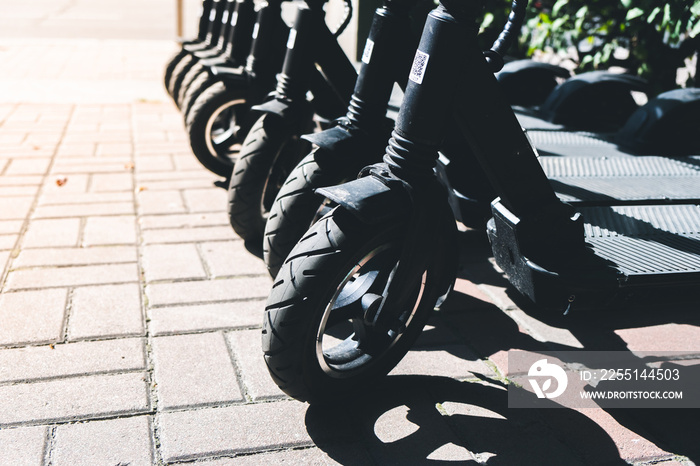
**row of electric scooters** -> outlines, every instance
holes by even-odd
[[[344,23],[333,33],[326,25],[323,0],[297,1],[294,23],[289,29],[282,18],[281,0],[272,0],[256,8],[251,0],[204,0],[198,38],[185,43],[166,69],[165,84],[183,113],[193,153],[205,167],[227,179],[229,191],[228,211],[233,229],[247,242],[263,241],[264,260],[275,279],[266,308],[262,334],[265,359],[273,379],[288,395],[315,403],[368,389],[368,382],[389,372],[412,346],[433,309],[443,301],[454,284],[458,262],[456,221],[488,232],[496,260],[517,290],[540,306],[572,312],[645,293],[672,289],[676,298],[700,283],[700,210],[699,155],[700,94],[694,89],[670,91],[640,107],[634,95],[648,92],[643,80],[625,75],[599,72],[570,77],[563,68],[526,61],[504,64],[502,58],[521,27],[527,1],[516,0],[507,24],[491,49],[483,52],[477,42],[479,8],[471,2],[445,0],[426,16],[426,4],[415,0],[388,0],[375,12],[358,73],[336,41],[353,12],[348,1]],[[388,103],[396,83],[405,93],[395,122],[387,118]],[[415,32],[415,24],[425,23],[420,39]]]

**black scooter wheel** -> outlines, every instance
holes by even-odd
[[[205,66],[200,62],[198,62],[188,70],[183,79],[178,92],[178,95],[173,97],[178,108],[183,109],[183,105],[184,99],[188,89],[197,78],[201,74],[206,72]]]
[[[164,77],[164,85],[165,89],[169,92],[170,83],[172,76],[173,72],[178,64],[188,53],[183,47],[182,49],[175,54],[171,59],[169,59],[165,68]]]
[[[194,102],[204,91],[215,83],[220,81],[220,77],[213,76],[207,72],[202,72],[195,78],[189,86],[181,103],[180,109],[184,115],[187,115],[190,111]]]
[[[181,84],[188,71],[198,62],[198,58],[190,53],[181,59],[173,70],[168,86],[168,92],[174,100],[178,97]]]
[[[269,272],[273,278],[277,275],[284,261],[294,246],[304,234],[310,225],[325,213],[323,199],[314,193],[314,189],[326,186],[332,186],[344,182],[343,170],[323,171],[315,161],[315,152],[321,149],[316,148],[299,163],[290,174],[280,189],[270,210],[265,227],[263,246],[263,256]]]
[[[204,167],[216,174],[229,179],[238,153],[237,147],[246,137],[249,127],[248,117],[250,108],[246,90],[228,88],[222,82],[217,82],[205,90],[193,104],[186,116],[186,128],[189,138],[190,145],[195,156]]]
[[[230,223],[236,233],[246,241],[261,241],[269,211],[282,184],[308,147],[306,142],[300,139],[298,132],[284,122],[283,118],[275,114],[264,114],[256,122],[243,143],[239,157],[234,166],[228,193],[228,207]]]
[[[264,357],[272,378],[285,393],[299,400],[311,402],[327,402],[348,396],[356,396],[371,388],[377,379],[387,374],[407,352],[420,334],[439,298],[440,268],[437,262],[426,264],[422,276],[414,276],[400,287],[408,294],[406,304],[390,327],[402,329],[383,331],[368,324],[369,316],[381,299],[386,285],[392,279],[401,251],[406,225],[402,222],[387,222],[369,227],[344,210],[337,208],[313,225],[292,251],[276,279],[267,302],[263,326],[263,345]]]

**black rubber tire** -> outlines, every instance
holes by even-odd
[[[170,92],[169,89],[171,79],[173,72],[178,64],[188,53],[183,47],[182,49],[175,54],[167,63],[164,74],[164,86],[166,91]]]
[[[194,54],[189,54],[181,59],[173,71],[168,87],[168,91],[174,101],[178,97],[181,84],[186,74],[199,60]]]
[[[189,139],[190,145],[195,156],[203,166],[212,172],[229,180],[236,159],[238,155],[238,147],[245,139],[250,125],[248,121],[250,106],[246,89],[234,89],[227,87],[221,82],[216,82],[201,93],[186,116],[185,124]],[[236,115],[229,115],[230,111]]]
[[[203,72],[196,77],[189,86],[181,103],[180,109],[183,115],[188,115],[195,101],[203,92],[215,83],[220,81],[219,76],[213,76],[207,72]]]
[[[192,84],[195,79],[202,73],[206,73],[205,67],[200,61],[191,67],[184,76],[178,92],[178,96],[174,96],[174,100],[177,106],[182,110],[182,104],[184,100],[184,97],[188,89]]]
[[[308,143],[300,139],[299,131],[287,125],[278,114],[264,114],[257,120],[244,142],[232,173],[228,193],[228,210],[230,223],[236,233],[246,241],[257,242],[261,241],[269,211],[282,184],[299,160],[308,150]]]
[[[314,189],[321,187],[337,185],[347,179],[345,170],[323,171],[315,161],[315,153],[320,149],[316,148],[303,159],[290,174],[278,193],[268,216],[264,231],[263,250],[263,256],[269,272],[273,278],[277,275],[284,261],[290,252],[312,223],[316,219],[323,202],[322,198],[314,193]]]
[[[426,265],[424,274],[402,287],[411,293],[412,310],[405,322],[405,330],[387,344],[380,342],[367,354],[361,345],[372,344],[379,334],[371,332],[361,318],[348,313],[348,302],[358,303],[371,286],[383,287],[398,257],[405,230],[404,222],[387,222],[369,227],[341,208],[337,208],[313,225],[295,247],[276,278],[266,305],[262,334],[264,358],[273,379],[283,391],[294,398],[312,403],[333,401],[347,396],[364,392],[394,367],[412,346],[440,298],[441,266],[437,260]],[[349,337],[340,336],[346,344],[333,363],[332,350],[318,347],[326,342],[321,331],[334,328],[331,321],[346,322],[354,318]],[[376,268],[379,272],[375,277],[358,267],[373,268],[372,261],[380,261]],[[325,314],[339,308],[344,315],[329,319]],[[336,294],[347,282],[349,289],[345,294]]]

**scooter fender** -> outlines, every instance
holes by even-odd
[[[389,180],[369,175],[351,181],[340,185],[315,189],[315,193],[327,198],[336,203],[342,208],[354,215],[362,222],[368,225],[374,225],[384,222],[406,217],[410,215],[412,200],[410,193],[400,181]]]
[[[241,86],[248,86],[249,77],[244,68],[240,67],[213,66],[208,69],[211,76],[219,78],[227,88],[241,88]]]
[[[253,106],[251,110],[259,114],[274,114],[280,116],[284,121],[288,122],[301,121],[310,114],[313,115],[313,110],[310,103],[306,101],[300,102],[277,98],[273,97],[258,105]]]

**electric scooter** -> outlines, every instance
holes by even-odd
[[[496,194],[487,230],[497,262],[516,289],[540,306],[568,313],[650,292],[668,299],[676,296],[679,290],[694,290],[700,283],[700,249],[694,236],[700,231],[699,195],[691,187],[699,173],[697,159],[685,156],[679,163],[679,147],[698,147],[692,141],[669,149],[676,156],[660,171],[658,160],[621,150],[616,160],[598,157],[557,157],[569,176],[587,177],[591,184],[583,190],[548,179],[536,153],[492,74],[503,64],[499,54],[518,33],[526,3],[516,0],[508,23],[492,50],[482,54],[476,42],[478,5],[456,0],[445,0],[430,13],[412,67],[404,101],[382,163],[364,168],[357,180],[316,191],[339,205],[309,229],[291,252],[275,280],[266,307],[263,329],[263,351],[273,380],[290,396],[311,402],[326,401],[366,390],[373,380],[388,373],[411,347],[433,309],[444,300],[454,281],[457,265],[455,220],[448,193],[435,174],[439,148],[453,116],[456,128],[469,146],[463,153],[478,160]],[[662,103],[656,102],[632,115],[620,134],[634,134],[637,141],[682,122],[697,108],[692,101],[674,98]],[[637,198],[616,195],[633,177],[629,174],[657,176],[650,185],[655,195]],[[592,191],[595,180],[604,180],[611,189],[574,204],[561,201],[567,190],[581,196]],[[649,126],[647,120],[671,100],[676,109]],[[680,181],[689,190],[674,189]]]
[[[323,131],[301,136],[314,145],[314,149],[294,168],[281,187],[271,207],[264,230],[263,251],[264,259],[270,273],[274,277],[291,249],[322,211],[322,201],[314,192],[315,188],[337,184],[355,177],[361,168],[381,159],[394,122],[386,116],[394,84],[404,90],[418,38],[412,33],[411,14],[417,17],[415,22],[423,22],[428,12],[416,11],[417,0],[398,1],[389,0],[376,10],[362,56],[358,79],[345,116],[336,120],[334,126]]]
[[[289,34],[289,28],[281,18],[281,6],[284,0],[269,0],[261,5],[258,9],[252,35],[252,45],[244,66],[233,67],[224,65],[214,65],[206,68],[206,84],[200,84],[197,97],[191,96],[191,101],[186,104],[184,119],[190,145],[194,155],[205,168],[229,180],[233,165],[239,149],[254,121],[254,117],[249,114],[252,106],[262,102],[274,88],[276,81],[276,76],[282,65],[285,53],[285,41]]]
[[[333,34],[326,25],[323,7],[327,0],[307,0],[299,4],[294,24],[287,41],[287,52],[275,91],[266,102],[251,109],[259,116],[244,141],[238,158],[233,168],[228,193],[228,212],[232,227],[240,237],[247,241],[258,241],[262,238],[266,217],[278,191],[292,169],[308,151],[309,147],[300,137],[313,129],[315,119],[321,123],[337,118],[344,113],[357,78],[357,72],[337,41],[337,36],[347,25],[351,12],[350,4],[347,0],[346,19],[337,32]],[[306,98],[309,91],[314,98]]]

